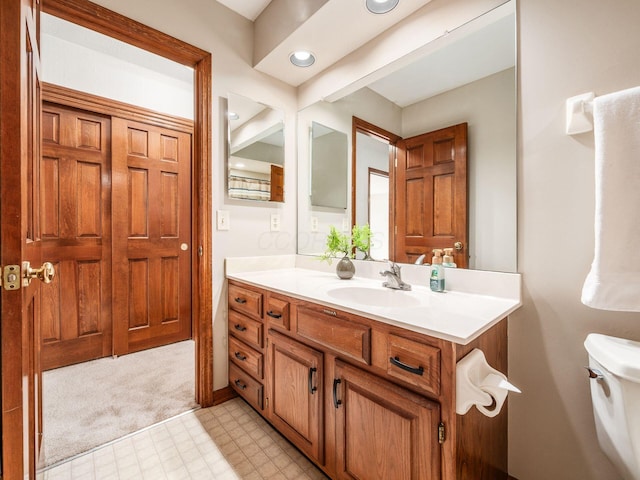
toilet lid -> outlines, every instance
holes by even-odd
[[[592,333],[587,336],[584,344],[587,351],[591,357],[612,373],[628,380],[636,382],[640,382],[640,342],[599,334]]]

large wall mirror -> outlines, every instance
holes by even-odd
[[[248,98],[234,94],[229,94],[227,103],[228,107],[228,146],[227,191],[228,197],[234,199],[279,202],[284,202],[284,116],[283,112]]]
[[[332,102],[321,101],[301,110],[298,117],[299,132],[306,132],[313,121],[348,133],[348,143],[353,156],[347,175],[351,190],[346,209],[314,207],[309,200],[309,144],[303,133],[298,136],[299,173],[298,186],[299,190],[298,253],[316,255],[324,250],[326,236],[331,224],[347,232],[354,223],[370,223],[374,236],[371,254],[375,260],[394,259],[394,232],[402,220],[393,218],[401,210],[395,205],[397,180],[394,174],[395,142],[466,123],[467,186],[465,211],[468,236],[465,247],[469,268],[512,272],[517,270],[516,121],[516,68],[515,1],[511,0],[438,39],[425,55],[398,69],[387,77],[373,81],[363,88]],[[354,116],[374,129],[354,128]]]

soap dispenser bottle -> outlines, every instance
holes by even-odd
[[[453,259],[453,248],[445,248],[444,251],[443,264],[442,262],[443,267],[448,268],[456,268],[457,266]]]
[[[443,260],[441,256],[443,251],[439,249],[435,249],[433,252],[430,277],[430,289],[435,292],[443,292],[445,287],[444,269],[442,264]]]

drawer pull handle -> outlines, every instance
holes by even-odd
[[[246,361],[247,357],[243,355],[239,352],[236,352],[235,351],[234,356],[241,361]]]
[[[323,309],[323,311],[324,313],[332,316],[337,317],[337,312],[332,310],[327,309]]]
[[[334,379],[333,384],[333,403],[335,408],[338,409],[342,402],[341,400],[338,400],[337,395],[337,388],[340,383],[341,383],[341,379]]]
[[[308,385],[309,393],[312,395],[317,391],[317,387],[313,385],[313,375],[316,371],[317,373],[317,368],[313,367],[309,367],[308,381]]]
[[[272,311],[267,311],[267,315],[273,318],[278,319],[282,318],[282,314],[275,313]]]
[[[234,327],[237,331],[243,332],[247,330],[247,328],[239,324],[235,324]]]
[[[241,390],[245,390],[247,387],[248,386],[244,384],[238,379],[234,382],[236,386],[237,387],[241,389]]]
[[[414,374],[422,376],[424,373],[424,369],[422,366],[416,367],[411,366],[401,362],[398,356],[390,357],[390,362],[394,365],[402,369]]]
[[[247,302],[247,300],[243,298],[239,297],[235,297],[234,300],[237,303],[242,304],[246,304]]]

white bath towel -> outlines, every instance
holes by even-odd
[[[593,308],[618,311],[640,311],[640,86],[622,91],[598,97],[594,101],[595,171],[595,251],[593,263],[582,290],[582,303]]]

